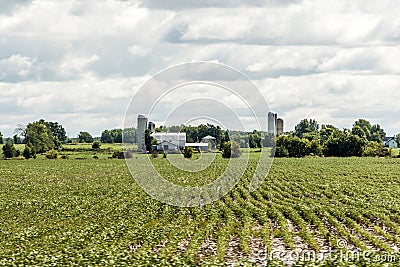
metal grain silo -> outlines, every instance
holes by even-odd
[[[282,135],[284,131],[284,123],[283,119],[279,118],[277,119],[276,130],[276,134],[278,135]]]

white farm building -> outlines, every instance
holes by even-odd
[[[398,146],[398,144],[395,138],[396,137],[384,137],[383,140],[383,146],[386,147],[393,148],[397,148]]]
[[[186,142],[186,133],[153,133],[151,136],[158,141],[157,150],[161,151],[164,150],[171,151],[180,150],[184,149]]]

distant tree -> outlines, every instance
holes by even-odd
[[[398,135],[397,133],[396,140],[399,148],[400,146],[400,132]]]
[[[50,130],[55,138],[62,143],[65,143],[67,140],[67,136],[64,127],[57,122],[47,122],[43,120],[39,120],[41,121],[46,124],[46,125]]]
[[[308,120],[309,119],[303,119],[299,124],[295,126],[295,132],[294,132],[297,137],[302,138],[303,136],[303,134],[312,132],[320,130],[319,129],[319,125],[316,120],[312,119]]]
[[[19,137],[16,133],[13,137],[14,144],[23,144],[23,140],[20,136]]]
[[[353,126],[353,127],[351,131],[352,134],[364,139],[367,140],[367,136],[363,129],[360,125],[357,125]]]
[[[280,136],[276,138],[276,141],[275,156],[278,157],[282,154],[283,157],[294,157],[298,158],[306,156],[311,154],[311,142],[307,139],[289,135],[290,136]],[[319,141],[314,141],[317,142]]]
[[[371,127],[372,127],[370,122],[364,119],[359,119],[353,124],[353,128],[355,126],[360,126],[363,130],[365,129],[369,129],[367,130],[371,131]]]
[[[315,140],[318,141],[320,140],[320,132],[318,130],[314,130],[316,131],[308,132],[304,133],[302,136],[302,138],[304,138],[310,141],[310,142]]]
[[[92,143],[94,140],[91,134],[87,132],[80,132],[78,135],[78,142],[81,143]]]
[[[134,128],[126,128],[122,130],[123,142],[126,143],[131,143],[131,144],[136,142],[136,129]]]
[[[328,125],[330,124],[326,125],[322,125],[321,128],[320,132],[319,132],[321,144],[325,143],[329,138],[335,131],[339,131],[339,129],[332,125]]]
[[[100,142],[93,142],[92,147],[92,149],[100,149],[101,145]]]
[[[36,154],[34,152],[31,148],[32,147],[30,147],[26,145],[24,150],[23,153],[23,157],[24,155],[25,159],[36,158]]]
[[[372,124],[368,121],[364,119],[358,119],[353,125],[353,129],[357,128],[357,131],[359,131],[358,126],[362,129],[365,135],[365,138],[369,141],[382,142],[382,140],[386,135],[385,131],[383,130],[379,124],[371,125]],[[359,134],[355,134],[357,135],[361,137]]]
[[[271,150],[271,156],[274,157],[281,158],[285,158],[289,157],[289,152],[287,148],[283,146],[278,146]]]
[[[113,129],[110,131],[113,143],[122,143],[122,129]]]
[[[386,157],[390,156],[390,149],[383,147],[383,146],[382,142],[369,141],[365,147],[364,151],[363,152],[363,156],[372,157]]]
[[[262,146],[262,139],[260,133],[255,130],[250,134],[249,135],[249,147],[252,148],[261,148]]]
[[[111,133],[112,132],[108,130],[104,130],[101,135],[101,142],[104,143],[113,143],[113,139]]]
[[[3,136],[1,132],[0,133],[0,144],[3,144]]]
[[[372,126],[370,131],[371,135],[370,141],[382,142],[382,139],[387,136],[386,135],[385,131],[383,130],[379,124],[377,124]]]
[[[110,130],[104,130],[101,135],[101,137],[100,139],[102,143],[122,143],[123,135],[123,130],[121,129],[114,129]],[[129,142],[133,143],[133,138],[128,136],[128,134],[131,132],[127,131],[126,130],[125,137],[125,142],[129,143]],[[130,140],[128,139],[129,137],[130,139]]]
[[[263,141],[263,147],[273,147],[275,142],[274,141],[274,134],[266,133],[264,138]]]
[[[225,142],[223,146],[222,157],[225,158],[236,158],[240,157],[241,153],[240,146],[239,144],[233,141],[231,143],[231,141],[229,142]]]
[[[174,126],[169,127],[167,131],[169,132],[176,133],[180,132],[182,127],[183,127],[183,125],[179,126],[176,125]]]
[[[49,159],[57,159],[58,157],[58,153],[57,151],[52,149],[52,150],[47,151],[46,154],[46,158]]]
[[[187,142],[198,142],[199,140],[199,136],[198,127],[192,126],[185,126],[183,125],[180,130],[181,132],[185,132],[187,137]]]
[[[191,147],[185,147],[183,151],[183,153],[184,157],[188,159],[192,158],[193,152],[194,154],[194,149]]]
[[[18,136],[21,140],[21,143],[26,143],[25,136],[26,138],[26,126],[22,125],[23,124],[18,124],[14,131],[14,134]]]
[[[12,158],[17,156],[17,150],[15,148],[13,143],[12,142],[8,142],[3,146],[2,151],[3,149],[3,154],[5,158]]]
[[[145,137],[144,135],[145,143],[146,151],[152,151],[152,142],[151,131],[148,129],[146,129],[145,132]]]
[[[222,152],[223,148],[223,144],[226,142],[230,142],[231,141],[230,139],[230,135],[229,130],[225,130],[227,131],[224,131],[222,136],[221,143],[219,146],[219,148]]]
[[[26,144],[33,150],[35,154],[38,153],[42,153],[54,148],[55,148],[58,140],[54,137],[51,131],[43,121],[44,120],[40,120],[35,122],[29,123],[26,128],[25,137]]]
[[[367,143],[366,140],[356,135],[351,134],[349,131],[335,131],[334,133],[327,141],[324,145],[324,155],[327,156],[345,157],[354,156],[361,156]]]

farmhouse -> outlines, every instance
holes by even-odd
[[[384,137],[383,140],[383,146],[386,147],[393,148],[397,148],[398,146],[398,144],[395,138],[396,137]]]
[[[153,133],[151,136],[156,139],[159,145],[157,145],[157,150],[161,151],[162,150],[166,150],[171,151],[180,150],[184,149],[186,142],[186,133]]]

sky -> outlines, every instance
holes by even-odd
[[[19,123],[23,125],[42,118],[61,123],[66,129],[70,137],[74,137],[81,131],[88,131],[98,137],[104,129],[123,127],[125,114],[131,99],[143,84],[155,74],[166,68],[187,62],[203,61],[223,64],[233,67],[251,79],[268,102],[271,109],[285,120],[285,130],[290,131],[302,118],[314,118],[321,124],[333,124],[340,128],[350,128],[356,119],[365,118],[382,126],[390,136],[400,132],[400,16],[400,6],[389,0],[333,0],[235,0],[103,1],[47,1],[11,0],[0,2],[0,132],[10,137]],[[208,106],[200,102],[191,106],[200,113]],[[152,101],[149,94],[143,101]]]

